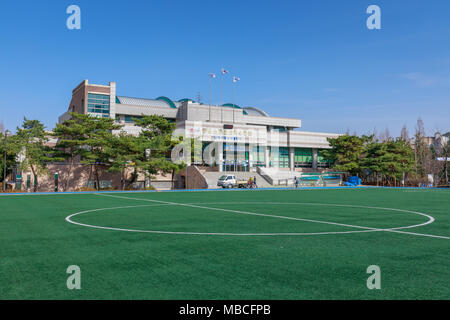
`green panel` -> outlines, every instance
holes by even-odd
[[[313,158],[312,155],[312,149],[310,148],[295,148],[295,156],[294,161],[297,162],[308,163],[312,163]]]

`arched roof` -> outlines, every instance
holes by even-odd
[[[179,102],[186,102],[191,101],[189,102],[193,102],[195,101],[189,98],[184,98],[179,100],[177,101]]]
[[[164,96],[159,96],[161,97],[156,98],[156,100],[160,100],[165,102],[172,108],[177,108],[173,101],[169,98]]]
[[[247,112],[247,114],[256,116],[260,116],[269,117],[269,115],[264,111],[258,108],[254,107],[246,107],[242,108]]]
[[[223,104],[222,107],[229,107],[237,109],[242,109],[244,114],[248,114],[247,113],[244,109],[239,106],[235,104],[229,103],[225,103],[227,104]]]
[[[117,99],[121,105],[122,104],[133,105],[145,107],[159,107],[166,108],[169,106],[168,105],[165,101],[161,100],[149,99],[120,96],[116,96],[116,101]],[[115,102],[118,103],[117,101]]]

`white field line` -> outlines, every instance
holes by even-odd
[[[151,207],[169,205],[173,204],[154,204],[152,205],[141,205],[127,206],[104,208],[95,209],[87,210],[75,213],[70,215],[65,218],[66,221],[73,224],[85,227],[109,230],[132,232],[146,233],[167,234],[190,235],[209,235],[232,236],[296,236],[319,235],[336,234],[359,233],[367,232],[382,231],[377,229],[373,230],[344,231],[332,232],[301,233],[216,233],[194,232],[185,232],[167,231],[145,230],[133,229],[110,227],[86,224],[74,221],[71,218],[78,215],[86,213],[95,212],[106,210],[123,209],[130,208],[147,207]]]
[[[193,204],[180,203],[164,201],[148,199],[133,198],[127,197],[118,196],[110,195],[100,195],[102,196],[106,196],[118,198],[137,200],[153,202],[161,203],[166,204],[183,206],[196,208],[203,209],[219,211],[229,212],[241,214],[259,216],[283,219],[301,221],[308,222],[325,224],[336,225],[345,227],[356,228],[360,229],[378,231],[382,231],[383,229],[367,227],[332,222],[316,220],[300,218],[282,216],[266,214],[250,212],[246,211],[241,211],[229,209],[218,208],[201,206]]]
[[[234,202],[233,204],[264,204],[287,205],[306,205],[321,206],[344,207],[356,208],[371,209],[375,209],[393,211],[411,213],[423,216],[429,219],[423,223],[409,226],[388,228],[377,229],[381,231],[390,230],[396,230],[413,228],[423,226],[434,222],[435,220],[433,217],[427,214],[419,212],[402,209],[388,208],[383,207],[363,206],[354,205],[338,204],[313,203],[303,202],[293,202],[295,203],[289,202]],[[215,202],[213,203],[195,203],[198,204],[231,204],[228,202]]]
[[[312,233],[313,235],[322,234],[356,233],[357,232],[369,232],[382,231],[428,237],[443,239],[450,239],[448,236],[443,236],[402,231],[398,229],[404,229],[427,225],[435,221],[435,219],[431,216],[423,213],[406,210],[390,208],[357,206],[351,205],[320,204],[316,203],[302,203],[305,204],[348,207],[365,208],[389,210],[393,211],[406,212],[418,214],[430,219],[426,222],[421,224],[410,226],[384,229],[382,228],[373,228],[325,221],[297,218],[264,214],[242,211],[218,208],[208,207],[191,204],[180,203],[164,201],[149,199],[135,198],[119,196],[103,194],[97,194],[100,196],[104,196],[124,199],[146,201],[150,202],[191,207],[212,210],[230,212],[241,214],[261,216],[292,220],[326,224],[343,226],[353,228],[364,229],[364,231],[331,232],[321,233]],[[285,233],[277,234],[235,234],[213,233],[180,233],[183,234],[201,234],[224,235],[312,235],[309,233],[301,233],[289,234]],[[152,232],[155,233],[175,233],[173,232]],[[289,203],[292,204],[303,204],[301,203]],[[275,203],[279,205],[284,203]],[[140,231],[143,232],[151,232],[149,231]],[[265,202],[257,202],[260,204]],[[70,219],[67,221],[71,222]]]

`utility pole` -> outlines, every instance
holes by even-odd
[[[6,178],[7,160],[7,137],[11,132],[8,130],[6,130],[4,134],[5,134],[4,144],[5,148],[4,153],[4,162],[3,187],[3,191],[6,192]]]

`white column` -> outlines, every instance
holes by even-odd
[[[312,158],[313,164],[312,162],[313,170],[316,171],[317,171],[318,167],[317,165],[318,161],[318,152],[317,148],[313,148],[312,151]]]
[[[216,142],[215,155],[216,164],[217,164],[219,170],[217,171],[222,172],[223,170],[223,142]]]
[[[290,170],[293,171],[295,170],[295,148],[293,147],[289,147],[289,162]]]
[[[265,167],[268,168],[270,167],[270,148],[269,146],[265,146],[264,149],[265,158],[264,156],[265,163]]]
[[[249,173],[252,169],[253,163],[254,156],[253,158],[253,153],[254,145],[252,144],[248,144],[248,152],[249,156],[248,161],[249,169]]]
[[[111,82],[109,83],[110,89],[110,118],[115,119],[116,113],[116,82]]]

